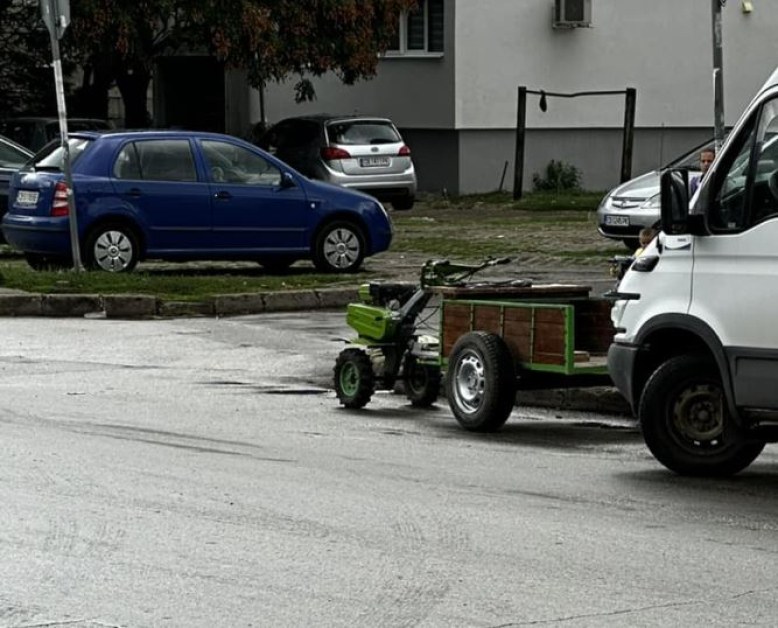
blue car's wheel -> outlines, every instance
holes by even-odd
[[[92,231],[87,239],[84,255],[86,265],[91,269],[109,272],[131,272],[139,261],[140,248],[137,237],[131,228],[121,224],[106,224],[100,226]]]
[[[325,272],[354,272],[358,271],[365,254],[365,239],[360,228],[353,223],[346,221],[336,221],[327,225],[319,232],[314,246],[313,261],[318,270]]]

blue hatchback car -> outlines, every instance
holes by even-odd
[[[240,139],[220,134],[181,131],[83,132],[69,134],[69,147],[81,257],[88,268],[114,272],[130,272],[141,259],[186,260],[253,260],[272,270],[281,270],[301,259],[309,259],[323,272],[356,272],[365,257],[388,249],[392,238],[392,224],[384,207],[371,196],[306,178],[271,155]],[[9,191],[9,207],[1,227],[9,244],[23,252],[33,269],[71,265],[67,186],[62,172],[64,151],[59,142],[46,146],[13,177]]]

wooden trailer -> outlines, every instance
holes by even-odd
[[[484,285],[435,289],[441,296],[440,365],[446,376],[447,395],[452,411],[462,426],[473,431],[489,431],[499,428],[507,419],[513,407],[517,389],[546,388],[609,384],[605,357],[614,332],[610,318],[611,302],[589,296],[589,286],[562,285],[528,286]]]

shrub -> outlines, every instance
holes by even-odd
[[[581,176],[580,170],[574,166],[561,161],[551,160],[546,167],[544,177],[537,173],[533,174],[533,183],[535,191],[555,191],[555,192],[580,190]]]

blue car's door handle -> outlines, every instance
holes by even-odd
[[[232,196],[229,192],[225,191],[219,191],[214,194],[214,198],[219,199],[230,199]]]
[[[131,188],[125,192],[125,195],[132,197],[140,197],[141,195],[141,190],[138,188]]]

